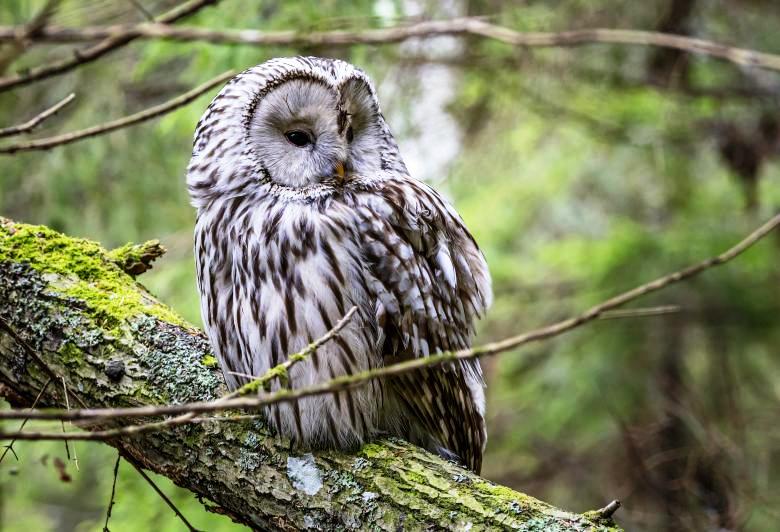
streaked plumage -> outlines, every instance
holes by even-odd
[[[186,183],[197,212],[195,251],[204,325],[231,389],[264,372],[328,331],[354,304],[359,310],[339,336],[291,371],[289,385],[298,389],[336,376],[470,345],[474,322],[491,302],[490,279],[483,256],[457,213],[434,189],[410,177],[382,115],[372,85],[364,73],[343,61],[306,57],[274,59],[237,75],[213,100],[198,125]],[[349,448],[380,434],[398,435],[479,470],[485,441],[483,381],[478,361],[469,361],[413,373],[332,396],[306,398],[296,404],[269,407],[268,418],[274,428],[303,446]]]

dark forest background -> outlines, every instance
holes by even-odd
[[[266,47],[139,41],[68,74],[0,94],[0,125],[16,124],[75,91],[77,99],[35,133],[39,136],[77,129],[137,111],[173,97],[229,68],[241,70],[278,55],[310,54],[344,58],[365,69],[375,81],[384,110],[412,174],[433,184],[453,201],[485,252],[494,280],[495,304],[481,325],[478,341],[497,339],[570,315],[615,293],[724,250],[780,208],[780,75],[669,49],[616,45],[524,50],[476,37],[441,37],[380,46]],[[486,361],[489,438],[483,474],[488,478],[576,512],[598,507],[616,497],[624,502],[617,519],[628,530],[776,530],[780,517],[780,267],[780,237],[774,235],[726,266],[640,302],[643,306],[676,305],[678,312],[655,316],[604,320],[557,339]],[[170,251],[140,281],[194,324],[200,323],[191,248],[194,217],[183,182],[194,126],[215,91],[158,120],[48,151],[0,157],[0,215],[100,241],[106,248],[158,237]],[[740,47],[780,53],[780,4],[773,0],[610,0],[290,1],[225,0],[187,20],[186,24],[213,28],[292,29],[304,31],[382,27],[418,20],[484,15],[488,21],[522,31],[552,31],[598,27],[654,30],[701,37]],[[115,450],[97,443],[76,443],[80,469],[67,462],[68,483],[61,480],[53,459],[64,459],[64,444],[22,442],[0,467],[0,526],[5,530],[101,530],[110,490]],[[182,525],[131,467],[122,465],[111,527],[116,530],[178,530]],[[50,22],[73,27],[138,22],[175,4],[168,0],[63,0]],[[70,53],[67,45],[18,46],[0,46],[0,71],[11,73]],[[239,530],[229,519],[207,513],[193,495],[157,478],[195,526],[207,530]],[[0,1],[0,25],[22,24],[33,18],[45,2],[28,0]]]

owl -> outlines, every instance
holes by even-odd
[[[358,309],[337,337],[290,371],[287,386],[300,389],[332,378],[441,352],[469,348],[476,320],[491,303],[491,282],[484,257],[456,211],[436,190],[410,176],[384,118],[373,85],[364,72],[341,60],[311,57],[275,58],[235,76],[216,96],[197,125],[192,156],[187,172],[187,188],[197,212],[194,250],[204,326],[231,390],[253,379],[328,332],[353,306]],[[268,407],[266,413],[270,427],[303,448],[352,448],[381,435],[399,436],[479,472],[486,438],[484,384],[479,362],[471,359],[371,382],[355,389]]]

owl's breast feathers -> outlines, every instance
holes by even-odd
[[[366,190],[354,191],[315,202],[285,201],[274,195],[221,198],[200,211],[196,232],[196,258],[205,327],[232,388],[263,372],[327,332],[354,304],[359,311],[337,338],[320,349],[311,360],[294,366],[289,384],[296,388],[318,383],[338,375],[364,370],[406,359],[469,347],[475,320],[490,303],[490,279],[482,254],[455,211],[431,188],[406,176]],[[485,440],[483,383],[478,361],[466,361],[407,374],[351,391],[269,408],[269,422],[279,431],[307,446],[354,446],[378,434],[389,432],[461,461],[478,471]]]

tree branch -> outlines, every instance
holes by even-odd
[[[565,530],[605,530],[614,524],[597,514],[581,515],[564,512],[535,499],[492,483],[407,443],[395,439],[376,441],[352,452],[320,451],[312,453],[290,449],[290,444],[272,435],[258,419],[241,419],[227,424],[211,419],[112,441],[126,459],[166,476],[219,506],[220,512],[255,529],[276,530],[357,528],[374,527],[381,530],[438,528],[475,530],[529,527]],[[0,382],[29,405],[52,373],[68,382],[69,397],[74,387],[90,407],[138,407],[143,405],[209,402],[225,395],[226,389],[205,337],[152,297],[93,242],[67,237],[42,226],[31,226],[0,220],[0,316],[14,333],[0,327]],[[45,408],[65,405],[62,388],[49,386],[39,401]],[[105,420],[91,428],[99,430],[116,427],[116,420]],[[122,365],[124,372],[107,374],[108,366]],[[37,354],[32,356],[21,342]]]
[[[0,155],[9,155],[19,152],[50,149],[54,147],[105,134],[155,118],[170,112],[191,102],[204,93],[234,76],[235,71],[228,71],[168,101],[122,118],[81,130],[58,135],[51,137],[13,144],[6,146],[0,147]]]
[[[171,40],[184,42],[199,41],[220,44],[267,46],[301,45],[316,46],[349,46],[361,44],[391,44],[414,38],[428,38],[445,35],[473,35],[524,48],[545,47],[570,47],[595,44],[617,44],[662,47],[713,57],[743,66],[780,71],[780,55],[731,46],[704,39],[650,31],[597,28],[557,32],[521,32],[486,22],[478,18],[460,18],[451,20],[429,21],[402,26],[355,31],[300,32],[294,31],[267,32],[245,29],[219,30],[197,27],[172,27],[165,23],[144,23],[136,25],[92,26],[76,28],[49,26],[36,33],[36,39],[47,42],[68,42],[91,41],[98,39],[115,39],[130,35],[134,38]],[[19,29],[14,26],[0,27],[0,41],[15,39]]]
[[[16,75],[0,78],[0,92],[46,78],[65,73],[84,64],[91,62],[114,50],[128,44],[140,36],[135,31],[130,30],[108,36],[100,42],[86,49],[73,51],[73,57],[38,66]],[[195,13],[201,9],[220,0],[188,0],[155,19],[157,23],[170,24]],[[21,28],[26,39],[40,39],[46,32],[45,26],[36,29],[35,33],[30,33],[27,25]],[[19,40],[19,29],[15,27],[13,40]]]
[[[7,137],[30,132],[44,121],[58,112],[75,98],[75,94],[71,93],[59,102],[35,116],[29,120],[21,124],[0,129],[0,137]]]

